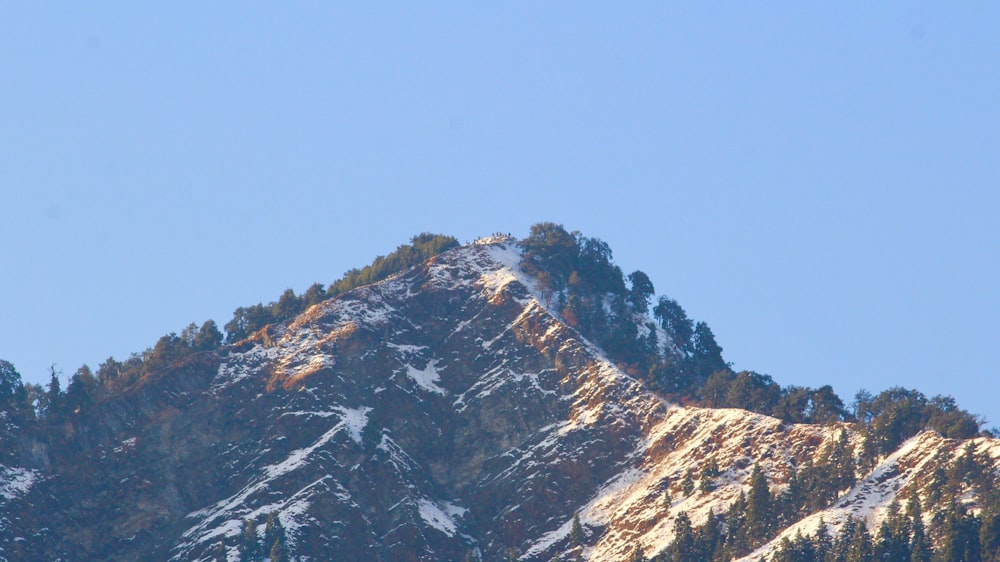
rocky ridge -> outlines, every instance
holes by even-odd
[[[112,403],[85,422],[67,425],[73,448],[17,441],[18,461],[0,469],[0,553],[9,559],[92,560],[212,560],[222,550],[228,560],[237,561],[244,521],[278,513],[294,560],[462,560],[470,551],[494,561],[514,551],[520,559],[546,561],[558,554],[593,560],[625,560],[637,544],[650,556],[672,542],[676,515],[684,511],[696,526],[726,509],[746,489],[753,466],[759,466],[776,492],[784,486],[793,467],[823,458],[843,431],[858,449],[861,437],[848,425],[794,425],[744,410],[693,408],[667,403],[623,372],[554,313],[519,264],[520,254],[512,238],[498,237],[448,251],[407,272],[314,306],[290,322],[268,326],[242,342],[183,360]],[[893,498],[927,487],[936,462],[959,455],[966,443],[925,431],[883,460],[830,508],[800,520],[745,559],[773,554],[780,537],[812,532],[820,522],[834,527],[853,514],[877,526]],[[685,492],[684,476],[699,473],[710,458],[719,466],[711,485]],[[1000,453],[998,440],[979,438],[971,442],[995,460]],[[574,514],[583,526],[581,545],[570,544]]]

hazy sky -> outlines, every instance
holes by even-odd
[[[464,241],[500,230],[523,237],[534,222],[553,221],[609,242],[622,269],[647,271],[660,293],[677,299],[692,318],[709,322],[733,367],[771,374],[780,384],[833,385],[848,403],[858,388],[879,391],[896,384],[957,397],[959,404],[1000,426],[996,354],[1000,346],[1000,194],[1000,7],[999,3],[495,3],[382,3],[353,9],[331,4],[171,3],[152,7],[121,3],[45,5],[23,2],[0,5],[0,352],[30,381],[45,382],[52,362],[68,377],[80,366],[146,349],[161,335],[210,318],[224,325],[236,307],[275,300],[286,287],[301,292],[313,282],[328,283],[425,230],[450,234]]]

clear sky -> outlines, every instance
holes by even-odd
[[[393,3],[168,3],[41,4],[21,2],[0,5],[0,356],[13,362],[28,381],[45,382],[50,363],[70,376],[77,367],[143,350],[164,334],[212,317],[222,326],[237,306],[275,300],[283,290],[330,282],[424,230],[452,234],[464,242],[499,230],[523,237],[534,222],[553,221],[610,243],[623,270],[644,269],[660,293],[676,298],[693,318],[709,323],[734,367],[771,374],[780,384],[832,385],[848,403],[859,388],[877,391],[896,385],[955,395],[961,405],[1000,426],[996,357],[1000,342],[1000,71],[1000,3],[928,3],[645,3],[529,2]]]

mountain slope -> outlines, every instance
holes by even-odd
[[[289,322],[271,325],[219,351],[192,355],[103,406],[89,418],[67,421],[60,434],[46,440],[6,435],[20,452],[0,473],[0,544],[7,559],[118,560],[239,560],[245,521],[255,521],[262,540],[266,516],[277,513],[294,560],[461,560],[471,551],[493,561],[514,552],[524,560],[548,560],[557,554],[579,555],[590,560],[624,560],[638,544],[648,556],[661,551],[673,540],[676,517],[684,511],[696,526],[728,507],[747,491],[755,465],[778,492],[796,467],[821,462],[844,432],[857,449],[861,438],[849,425],[794,425],[744,410],[693,408],[669,404],[617,368],[601,351],[547,308],[547,300],[520,267],[520,251],[511,238],[499,237],[448,251],[402,274],[315,305]],[[848,512],[879,522],[891,497],[928,484],[928,471],[964,445],[924,432],[884,461],[832,508],[798,522],[782,533],[813,529],[819,517],[834,525]],[[685,477],[699,475],[711,460],[719,469],[702,487],[686,491]],[[1000,451],[997,440],[979,439],[974,444],[995,460]],[[572,544],[574,514],[582,525],[581,545]],[[774,552],[773,541],[752,556]]]

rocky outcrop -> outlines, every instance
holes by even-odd
[[[637,544],[653,555],[672,541],[674,517],[683,510],[696,524],[727,508],[746,487],[753,465],[760,465],[775,490],[782,487],[792,467],[820,458],[831,446],[846,426],[786,425],[775,419],[745,411],[686,408],[666,403],[614,366],[599,350],[547,309],[530,280],[518,269],[519,252],[508,238],[451,250],[408,272],[314,306],[289,323],[271,326],[219,352],[194,355],[102,406],[49,441],[25,442],[19,463],[0,469],[0,541],[6,558],[37,560],[212,560],[222,548],[229,560],[238,560],[244,522],[279,514],[293,559],[358,561],[461,560],[472,550],[493,561],[514,551],[524,560],[548,560],[558,553],[575,552],[590,560],[622,560]],[[925,463],[960,445],[925,434],[883,463],[833,508],[876,519],[891,495],[925,480]],[[685,494],[680,482],[712,458],[720,470],[711,485]],[[583,544],[571,545],[570,532],[575,514],[583,525]],[[997,442],[981,439],[978,446],[997,455]],[[880,477],[893,465],[892,491]]]

